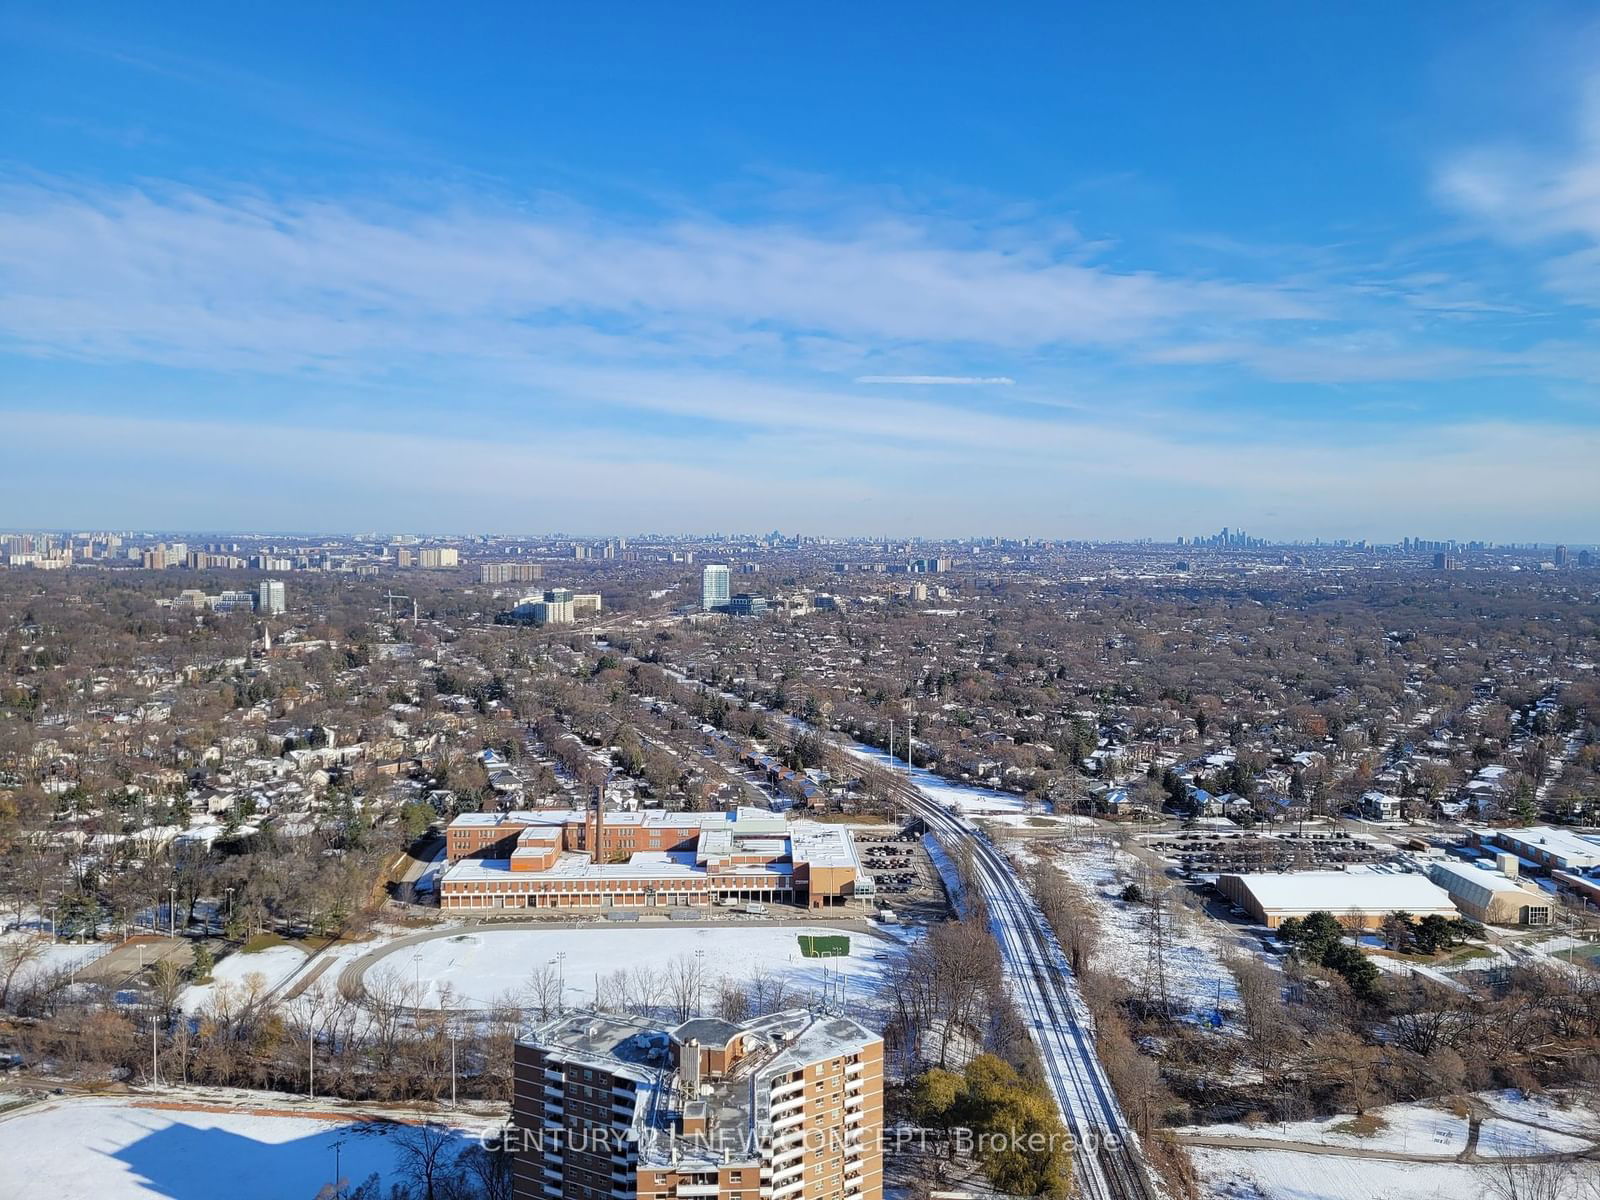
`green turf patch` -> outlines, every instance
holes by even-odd
[[[815,935],[803,934],[798,936],[802,955],[807,958],[816,958],[848,956],[850,952],[850,938],[845,935]]]
[[[250,954],[258,953],[277,946],[291,944],[288,940],[273,932],[263,932],[250,939],[241,947],[239,953]]]

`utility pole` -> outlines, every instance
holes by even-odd
[[[308,1037],[308,1099],[314,1099],[315,1093],[315,1060],[314,1056],[315,1044],[315,1035],[312,1031]]]
[[[152,1012],[151,1021],[152,1055],[152,1081],[155,1086],[159,1086],[159,1076],[157,1050],[157,1038],[158,1024],[154,1012]]]
[[[457,1107],[457,1048],[458,1034],[452,1030],[450,1034],[451,1052],[451,1108]]]
[[[913,735],[914,723],[914,716],[908,712],[906,735],[907,768],[906,775],[908,787],[915,789],[913,762],[914,753],[914,739]]]

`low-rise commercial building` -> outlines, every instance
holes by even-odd
[[[1273,930],[1290,917],[1304,918],[1314,911],[1326,911],[1351,928],[1376,929],[1391,914],[1402,910],[1416,917],[1431,915],[1458,917],[1458,909],[1444,890],[1420,874],[1353,870],[1337,871],[1286,872],[1279,874],[1225,874],[1218,877],[1216,887],[1225,897],[1245,910],[1253,919]]]
[[[1498,869],[1468,864],[1440,861],[1428,866],[1428,878],[1446,891],[1452,901],[1465,916],[1484,924],[1542,926],[1552,923],[1553,906],[1550,898],[1536,888],[1523,886]]]
[[[1527,863],[1544,869],[1583,872],[1600,866],[1600,835],[1582,835],[1570,829],[1550,826],[1528,827],[1479,831],[1474,834],[1476,844],[1507,851],[1514,854]]]

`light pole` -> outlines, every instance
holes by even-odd
[[[315,1093],[314,1089],[315,1079],[315,1061],[314,1057],[315,1045],[315,1033],[312,1029],[308,1034],[308,1099],[314,1099]]]
[[[336,1200],[343,1195],[343,1190],[340,1175],[340,1153],[344,1140],[340,1139],[331,1143],[335,1154],[335,1174],[333,1182]]]
[[[558,951],[556,957],[558,968],[558,987],[556,1008],[558,1013],[564,1011],[564,962],[566,955],[566,951]]]
[[[457,1107],[457,1047],[458,1035],[453,1029],[449,1034],[451,1049],[451,1108]]]
[[[233,914],[233,897],[235,889],[231,887],[226,888],[227,902],[227,920],[230,926]]]
[[[703,1009],[704,969],[703,967],[704,953],[703,948],[698,948],[694,951],[696,962],[696,983],[697,987],[696,1006],[696,1016],[702,1015]]]
[[[176,889],[175,885],[169,886],[169,937],[175,939],[175,919]]]

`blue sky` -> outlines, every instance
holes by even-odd
[[[1230,525],[1273,536],[1425,536],[1591,542],[1600,521],[1600,18],[1591,4],[696,5],[0,5],[0,525],[457,531],[768,529],[829,533],[1172,537]]]

